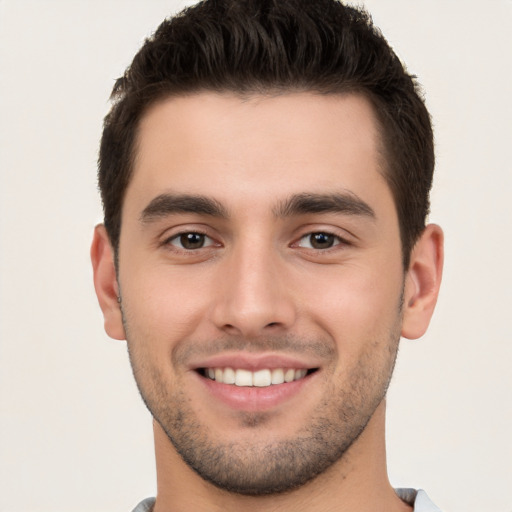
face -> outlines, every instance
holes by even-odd
[[[169,99],[153,107],[141,121],[133,178],[127,190],[123,207],[118,276],[123,322],[135,378],[147,406],[184,461],[207,480],[224,489],[244,494],[276,493],[298,487],[338,462],[364,429],[384,397],[394,364],[401,328],[404,278],[398,222],[392,195],[383,177],[375,115],[366,99],[356,96],[319,96],[307,93],[244,99],[232,95],[201,94]]]

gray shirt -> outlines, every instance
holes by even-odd
[[[396,493],[401,499],[409,504],[414,506],[414,512],[442,512],[436,505],[435,506],[423,490],[407,489],[396,489]],[[155,502],[155,498],[147,498],[137,505],[133,512],[151,512],[152,509]]]

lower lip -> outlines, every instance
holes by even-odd
[[[263,411],[273,408],[297,397],[303,388],[309,384],[313,379],[317,372],[316,372],[296,381],[264,387],[246,386],[247,387],[220,383],[214,380],[196,374],[198,378],[207,389],[211,395],[227,405],[232,409],[250,412]]]

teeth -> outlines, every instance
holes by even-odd
[[[271,384],[280,384],[284,383],[284,373],[283,369],[276,369],[272,370],[271,380]]]
[[[253,384],[253,373],[247,370],[236,370],[235,375],[235,385],[240,386],[252,386]],[[224,380],[220,380],[221,383]]]
[[[236,375],[235,371],[231,368],[225,368],[223,373],[223,377],[220,381],[226,384],[235,384],[236,382]]]
[[[284,374],[284,380],[287,384],[288,383],[293,381],[295,377],[295,370],[291,369],[288,369]]]
[[[294,378],[294,380],[299,380],[305,377],[307,372],[307,370],[305,369],[299,369],[301,370],[296,370]]]
[[[271,371],[267,369],[263,369],[253,373],[253,385],[259,387],[266,387],[271,385]]]
[[[275,369],[264,369],[253,372],[243,369],[235,369],[228,367],[226,368],[206,368],[205,375],[209,378],[218,382],[226,384],[232,384],[243,387],[266,387],[279,384],[287,383],[304,378],[307,373],[307,369],[285,369],[281,368]]]

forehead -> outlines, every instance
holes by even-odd
[[[138,132],[133,176],[126,195],[126,207],[135,200],[141,209],[151,199],[164,192],[208,195],[229,206],[253,204],[261,205],[293,194],[345,190],[351,193],[369,196],[390,193],[381,172],[380,141],[373,107],[364,97],[357,95],[324,95],[301,93],[243,98],[235,95],[205,92],[192,95],[168,98],[152,106],[141,120]]]

